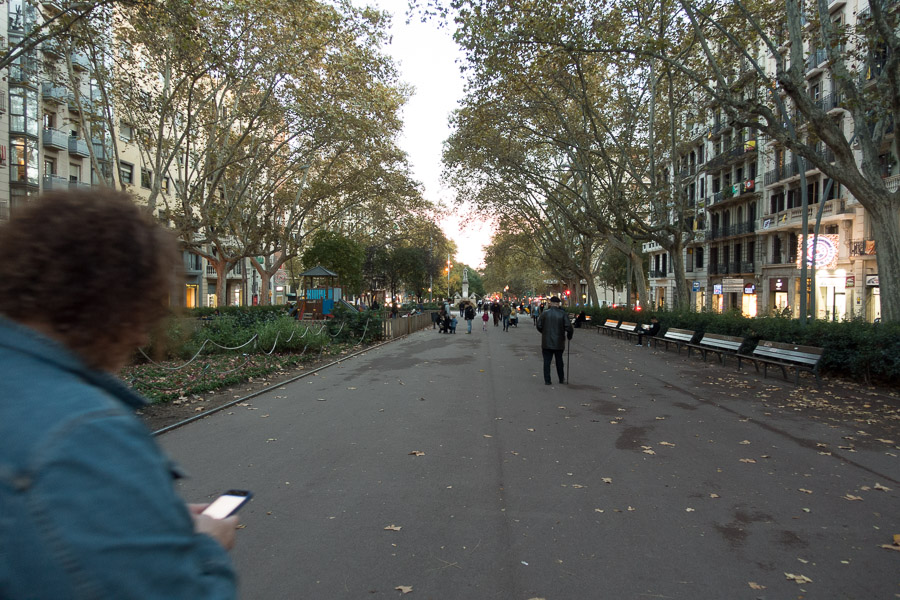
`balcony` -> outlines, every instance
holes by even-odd
[[[72,66],[77,70],[87,71],[90,70],[90,62],[87,56],[80,52],[73,52],[71,56]]]
[[[794,207],[771,214],[765,216],[763,220],[763,228],[767,230],[795,226],[802,224],[802,208]],[[826,201],[825,205],[822,209],[822,219],[834,221],[842,215],[850,214],[856,211],[852,207],[848,208],[846,205],[846,200],[842,198],[834,198]],[[815,219],[819,209],[819,202],[809,204],[807,210],[808,214],[808,218],[811,222]]]
[[[709,240],[713,240],[750,234],[756,232],[756,222],[752,220],[720,228],[715,228],[709,232],[707,237]]]
[[[806,75],[808,78],[814,76],[824,70],[820,67],[827,59],[827,52],[823,49],[817,49],[812,51],[811,51],[806,60]]]
[[[58,104],[63,104],[67,102],[68,97],[68,93],[65,87],[55,85],[50,82],[42,82],[41,87],[43,101],[52,102]]]
[[[656,269],[651,269],[649,273],[649,278],[664,278],[668,277],[668,273],[664,270]]]
[[[63,132],[52,128],[44,128],[42,135],[43,147],[61,150],[68,150],[69,143],[68,145],[69,136]]]
[[[69,183],[69,190],[80,190],[89,189],[92,187],[89,183],[77,181],[70,178]]]
[[[849,254],[851,257],[858,256],[876,256],[875,240],[862,240],[852,241],[849,242]]]
[[[43,41],[40,45],[41,51],[48,55],[58,58],[61,58],[64,54],[62,47],[59,41],[51,38]]]
[[[44,175],[42,179],[42,189],[44,192],[51,191],[68,191],[70,188],[68,179],[57,175]]]
[[[206,268],[206,276],[209,277],[217,277],[217,273],[215,267],[211,265],[207,265]]]
[[[826,113],[843,107],[841,105],[843,101],[842,95],[839,91],[830,93],[822,97],[817,103]]]
[[[76,100],[74,94],[67,94],[67,102],[69,111],[74,112],[79,112],[82,110],[88,113],[92,112],[93,107],[92,106],[91,100],[83,95],[80,98],[80,107]]]
[[[75,156],[88,157],[90,154],[86,141],[80,138],[73,136],[69,136],[68,141],[68,150],[69,154]]]

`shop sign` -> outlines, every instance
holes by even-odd
[[[723,292],[723,288],[722,284],[714,284],[713,287],[713,294],[716,295],[721,295]]]
[[[866,275],[866,287],[879,287],[879,275]]]
[[[728,293],[731,292],[740,292],[743,290],[744,282],[743,278],[724,278],[722,280],[724,292]]]
[[[788,278],[770,278],[769,288],[771,292],[787,292],[788,288],[789,280]]]
[[[821,234],[817,237],[811,236],[807,236],[804,242],[804,236],[798,236],[798,256],[796,265],[798,269],[802,268],[802,257],[806,256],[807,262],[807,266],[812,266],[814,262],[817,269],[834,268],[837,262],[839,242],[839,235],[835,234]],[[815,240],[815,247],[812,246]],[[805,245],[806,252],[803,251]]]
[[[855,276],[851,275],[852,276],[847,276],[845,280],[845,287],[847,288],[851,288],[855,287]]]
[[[743,293],[746,294],[755,294],[756,292],[756,284],[745,284],[744,287]]]
[[[693,281],[692,284],[692,291],[695,292],[699,292],[701,288],[701,285],[699,281]]]

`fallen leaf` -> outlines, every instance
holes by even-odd
[[[766,589],[766,586],[761,585],[755,582],[748,582],[749,587],[751,587],[751,589],[757,590],[761,590]]]
[[[605,478],[601,478],[601,480],[603,483],[612,484],[612,478],[604,477]]]
[[[355,390],[358,388],[354,387],[349,387],[346,389],[351,390]]]
[[[657,453],[651,449],[645,449],[644,448],[643,453],[651,455],[655,455]]]
[[[841,498],[852,501],[861,501],[864,499],[863,498],[859,496],[855,496],[850,494],[847,494]]]
[[[595,508],[594,511],[594,512],[603,513],[604,511],[604,510],[599,508]]]
[[[674,447],[676,446],[676,444],[663,441],[664,442],[659,442],[659,445],[663,446]]]
[[[411,593],[413,591],[413,587],[411,586],[401,586],[403,585],[393,588],[398,591],[399,591],[403,594]]]
[[[695,512],[695,509],[689,507],[684,510],[687,512]]]
[[[881,545],[881,548],[890,550],[899,551],[900,551],[900,546],[896,545],[885,544]]]
[[[709,496],[709,497],[714,499],[716,498],[720,498],[720,496],[718,494],[712,493]]]
[[[875,490],[886,491],[891,491],[891,488],[884,486],[879,483],[875,483],[874,488]]]
[[[413,452],[409,452],[408,455],[419,456],[424,456],[425,454],[424,452],[420,451],[411,451]]]
[[[528,428],[527,431],[532,432],[536,431],[535,430],[534,428]]]
[[[384,530],[395,531],[399,531],[403,528],[401,526],[397,526],[393,524],[390,525],[385,527],[384,526]]]
[[[486,438],[490,438],[494,437],[492,435],[484,434],[483,437]]]
[[[636,510],[634,507],[628,506],[627,510],[631,512],[632,512]]]
[[[808,494],[812,494],[813,493],[812,490],[810,490],[802,488],[798,488],[798,491]]]
[[[740,462],[752,464],[755,464],[757,461],[754,459],[746,458],[742,458],[744,459],[740,459]]]
[[[264,414],[266,415],[261,415],[260,418],[267,418],[271,415],[268,414]]]
[[[893,440],[878,438],[875,440],[889,445],[894,445],[896,442]]]
[[[748,440],[744,440],[738,443],[741,445],[749,445],[752,443]]]
[[[798,583],[812,583],[811,579],[803,575],[797,575],[789,573],[785,573],[785,575],[788,580],[792,580]]]
[[[579,484],[573,484],[572,487],[577,489],[581,489],[585,487],[584,486]]]

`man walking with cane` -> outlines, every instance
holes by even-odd
[[[542,337],[541,345],[543,357],[543,371],[546,385],[552,385],[550,369],[551,362],[555,356],[557,376],[561,384],[566,382],[563,355],[566,344],[566,339],[571,340],[574,331],[566,313],[562,310],[559,297],[553,296],[550,300],[550,308],[542,312],[537,321],[536,326]]]

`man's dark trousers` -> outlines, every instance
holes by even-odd
[[[550,369],[552,359],[555,357],[556,361],[556,369],[560,384],[565,381],[564,373],[563,354],[563,350],[554,350],[542,349],[544,364],[544,379],[547,384],[552,383]]]

